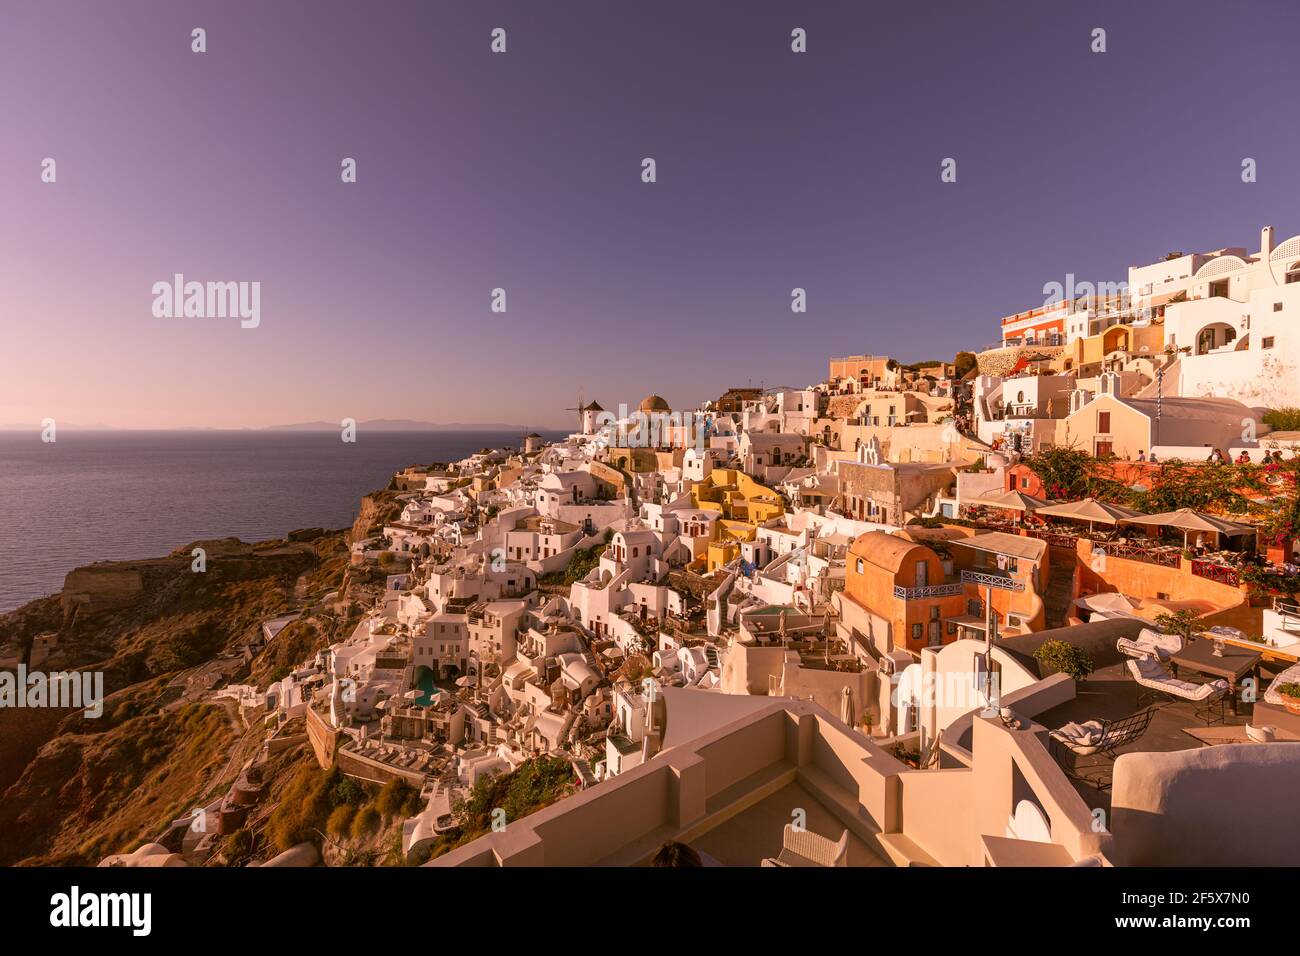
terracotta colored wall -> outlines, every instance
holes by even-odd
[[[1104,564],[1093,561],[1092,548],[1093,542],[1080,539],[1077,545],[1079,558],[1078,573],[1079,591],[1084,592],[1102,592],[1115,591],[1138,598],[1156,599],[1158,594],[1163,593],[1171,600],[1202,600],[1211,602],[1220,610],[1238,606],[1246,600],[1246,594],[1241,589],[1191,574],[1191,562],[1179,557],[1179,567],[1170,567],[1107,555]]]

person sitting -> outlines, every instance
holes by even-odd
[[[1146,458],[1145,451],[1143,450],[1139,450],[1136,461],[1141,462],[1145,462]]]
[[[1243,449],[1236,460],[1236,464],[1249,464],[1251,460],[1249,455],[1246,450]]]

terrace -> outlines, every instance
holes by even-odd
[[[966,509],[967,525],[983,530],[1017,533],[1046,542],[1052,547],[1078,551],[1079,542],[1092,542],[1091,552],[1171,568],[1179,568],[1184,553],[1192,552],[1190,574],[1235,587],[1242,581],[1241,570],[1251,562],[1251,556],[1244,550],[1216,549],[1203,546],[1189,547],[1179,533],[1166,531],[1143,535],[1133,528],[1082,528],[1079,524],[1048,519],[1035,515],[1018,518],[990,507],[973,506]]]
[[[711,864],[753,867],[781,852],[784,826],[802,818],[808,830],[836,841],[848,830],[848,866],[887,866],[883,853],[875,849],[880,820],[893,815],[884,805],[890,791],[889,777],[904,767],[813,705],[665,688],[669,701],[665,753],[524,819],[504,832],[490,834],[433,861],[429,865],[644,865],[668,839],[689,843]],[[711,725],[717,729],[695,738],[695,732]],[[675,747],[677,733],[690,742]]]
[[[1082,723],[1092,720],[1117,721],[1153,708],[1151,721],[1139,738],[1115,748],[1115,754],[1146,752],[1161,753],[1197,749],[1209,746],[1247,744],[1246,725],[1255,723],[1255,704],[1239,698],[1235,715],[1228,704],[1214,712],[1213,723],[1207,723],[1201,705],[1186,701],[1153,703],[1130,675],[1126,659],[1115,647],[1114,628],[1101,631],[1101,640],[1075,637],[1072,641],[1090,652],[1097,668],[1086,680],[1077,684],[1074,698],[1034,715],[1034,722],[1051,731],[1071,722]],[[1078,775],[1071,783],[1090,808],[1111,811],[1109,783],[1112,764],[1103,758],[1088,758],[1080,761]],[[1260,665],[1260,695],[1284,665],[1263,661]],[[1204,683],[1211,678],[1183,669],[1178,676],[1194,683]],[[1300,741],[1300,735],[1279,725],[1276,739]],[[1082,628],[1073,628],[1066,638],[1085,633]]]

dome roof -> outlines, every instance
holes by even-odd
[[[667,402],[661,397],[655,394],[651,394],[642,400],[638,408],[640,412],[667,412],[671,410]]]
[[[913,550],[926,547],[914,541],[881,531],[871,531],[858,537],[850,548],[850,554],[864,558],[872,564],[889,572],[897,573],[903,565],[904,561]]]

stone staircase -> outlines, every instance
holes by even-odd
[[[1044,597],[1046,624],[1049,629],[1064,626],[1073,601],[1073,580],[1078,556],[1073,552],[1062,549],[1053,549],[1050,558],[1050,574],[1047,592]]]

